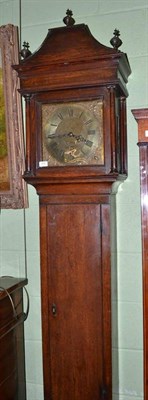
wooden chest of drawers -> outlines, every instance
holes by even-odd
[[[24,343],[24,322],[26,315],[23,310],[23,288],[27,283],[27,279],[21,279],[5,277],[1,277],[0,280],[0,400],[26,400],[25,368]]]

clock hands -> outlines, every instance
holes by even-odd
[[[70,133],[59,134],[53,135],[55,134],[50,134],[49,133],[48,138],[52,139],[59,138],[63,139],[61,138],[66,137],[70,137],[75,138],[77,142],[82,142],[88,146],[91,147],[93,144],[93,142],[87,139],[86,139],[81,135],[76,135],[72,132],[68,132]]]
[[[48,138],[52,139],[57,138],[61,138],[62,139],[64,137],[73,136],[72,132],[68,133],[60,134],[50,134],[49,133]]]
[[[93,142],[84,138],[82,135],[76,135],[72,133],[74,132],[69,132],[67,135],[70,137],[74,137],[77,141],[78,142],[82,142],[90,147],[93,145]]]

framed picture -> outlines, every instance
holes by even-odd
[[[14,209],[19,208],[24,208],[28,206],[27,193],[27,188],[22,176],[25,168],[24,153],[23,121],[22,110],[21,97],[18,91],[19,87],[19,80],[16,72],[12,67],[13,64],[18,64],[19,60],[18,29],[17,27],[10,24],[0,27],[0,208],[10,208]]]

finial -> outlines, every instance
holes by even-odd
[[[75,23],[75,21],[73,17],[72,18],[73,12],[71,10],[67,9],[66,14],[67,15],[63,18],[63,22],[64,22],[66,26],[73,26]]]
[[[29,43],[24,41],[23,44],[23,48],[20,52],[21,57],[24,59],[25,59],[32,54],[30,50],[29,49],[30,45],[29,47]]]
[[[120,35],[120,31],[117,29],[115,29],[113,33],[114,35],[112,39],[110,41],[111,45],[113,46],[115,50],[119,50],[117,49],[122,45],[122,41],[119,37]]]

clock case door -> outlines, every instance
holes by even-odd
[[[114,49],[104,46],[95,39],[86,25],[78,25],[62,27],[49,30],[47,36],[39,49],[32,55],[14,67],[18,72],[20,79],[20,93],[24,96],[26,104],[26,169],[24,173],[24,179],[35,187],[39,196],[40,214],[42,316],[43,356],[44,380],[44,400],[112,400],[111,335],[111,269],[111,220],[115,207],[115,195],[119,183],[127,177],[126,98],[128,94],[126,87],[128,77],[131,71],[126,54]],[[43,104],[47,104],[83,101],[89,101],[102,98],[103,107],[104,165],[73,165],[40,167],[39,164],[42,159],[42,131],[41,110]]]
[[[79,196],[75,195],[72,202],[72,196],[62,196],[59,200],[53,196],[46,206],[40,197],[40,220],[42,236],[41,238],[42,314],[43,329],[44,381],[45,399],[64,400],[99,400],[112,398],[112,366],[111,343],[111,281],[110,242],[110,211],[109,196],[106,197],[106,205],[103,197],[101,202],[99,196]]]

